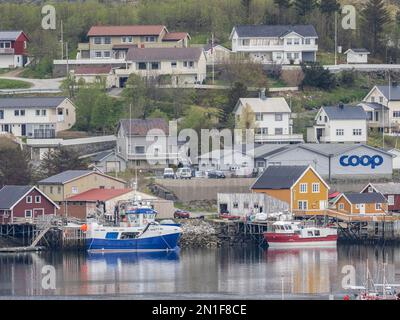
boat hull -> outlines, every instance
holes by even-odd
[[[181,233],[172,233],[170,234],[162,235],[151,237],[147,237],[132,239],[112,239],[90,238],[86,239],[86,246],[88,251],[92,253],[99,252],[139,252],[162,251],[169,251],[177,249]]]
[[[277,248],[310,247],[336,247],[337,241],[338,236],[335,234],[329,235],[322,237],[314,237],[310,238],[304,237],[305,238],[300,237],[296,234],[284,234],[264,233],[264,238],[270,248]]]

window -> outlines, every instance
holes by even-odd
[[[146,38],[145,36],[145,41],[148,42],[155,42],[156,40],[157,39],[153,36],[147,36]]]
[[[59,185],[57,188],[57,193],[60,194],[61,194],[61,188]]]
[[[71,188],[71,192],[74,194],[77,194],[78,192],[78,187],[74,186]]]
[[[305,44],[310,45],[311,43],[311,39],[307,38],[305,40]]]
[[[160,69],[160,63],[158,62],[152,62],[151,64],[151,68],[152,70],[156,70]]]
[[[20,115],[19,110],[14,110],[14,116],[19,116]]]
[[[234,202],[233,204],[233,208],[237,209],[238,207],[238,202]]]
[[[26,203],[32,203],[32,196],[27,196],[26,199]]]
[[[371,102],[375,102],[375,97],[371,97]]]
[[[35,110],[35,114],[36,116],[40,116],[41,112],[41,110]]]
[[[368,187],[368,192],[371,193],[373,192],[373,188],[372,187]]]
[[[256,121],[263,121],[263,114],[261,113],[256,113]]]
[[[139,62],[137,66],[139,70],[146,70],[147,68],[147,66],[145,62]]]
[[[263,161],[257,161],[256,164],[257,169],[258,168],[262,168],[265,167],[265,162]]]
[[[369,111],[367,113],[367,117],[368,121],[372,121],[373,119],[373,112]]]
[[[301,183],[300,186],[300,193],[307,193],[307,183]]]
[[[393,117],[395,118],[399,118],[400,116],[400,111],[393,111]]]
[[[292,53],[287,53],[287,59],[290,59],[288,60],[292,59]]]
[[[177,63],[178,62],[174,61],[172,62],[171,63],[171,68],[176,68],[177,67]]]
[[[280,113],[276,113],[275,116],[275,121],[282,121],[283,119],[283,115]]]
[[[20,110],[20,114],[21,116],[25,116],[25,110]]]
[[[95,37],[94,39],[94,43],[97,44],[101,44],[102,43],[101,38],[102,37]]]
[[[53,186],[50,186],[50,192],[52,195],[53,191]]]
[[[379,98],[379,101],[382,105],[383,101],[383,97],[381,95]]]
[[[376,203],[375,206],[375,210],[382,210],[382,208],[381,203]]]
[[[339,210],[344,210],[344,203],[339,203],[339,207],[338,205]]]
[[[104,53],[104,57],[109,58],[111,57],[111,52],[109,51],[104,51],[103,55]]]
[[[275,128],[275,135],[282,135],[283,133],[283,128]]]
[[[292,45],[292,40],[293,39],[289,38],[287,40],[287,45]]]
[[[190,68],[194,68],[194,61],[189,61],[189,66]]]
[[[356,204],[356,209],[360,209],[360,204]]]
[[[102,52],[100,51],[96,51],[95,54],[96,59],[97,58],[101,58],[102,56]]]
[[[394,199],[394,195],[388,195],[387,199],[388,201],[388,205],[394,205],[395,204]]]
[[[336,135],[339,136],[343,136],[344,134],[344,129],[336,129]]]
[[[144,154],[145,152],[145,147],[143,146],[136,146],[135,149],[135,153],[138,154]]]
[[[320,184],[318,183],[313,183],[312,186],[312,192],[315,193],[319,193],[320,191]]]
[[[41,203],[41,196],[35,196],[35,203]]]
[[[301,44],[300,43],[300,39],[299,38],[295,38],[294,40],[294,44],[297,45]]]
[[[107,44],[111,44],[111,37],[105,37],[104,39],[104,43]]]
[[[268,128],[261,128],[261,130],[262,134],[267,135],[268,135]]]
[[[301,210],[307,210],[307,201],[301,200],[299,201],[298,202],[298,209]]]
[[[41,112],[42,116],[46,116],[47,112],[46,108],[45,110],[44,108]]]
[[[0,119],[4,119],[4,111],[2,110],[0,110]]]
[[[328,120],[327,116],[324,116],[324,121],[325,123],[329,121]]]
[[[300,58],[299,53],[294,53],[294,59],[299,59]]]
[[[32,218],[32,210],[25,210],[25,218]]]
[[[250,44],[250,39],[243,39],[242,42],[242,46],[249,46]]]
[[[356,136],[361,136],[362,134],[362,129],[353,129],[353,135]]]

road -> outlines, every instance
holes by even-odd
[[[6,94],[31,93],[54,93],[61,92],[60,88],[62,81],[66,78],[42,79],[35,79],[19,77],[18,78],[17,73],[11,71],[11,72],[1,75],[0,74],[0,79],[15,80],[24,81],[32,84],[31,88],[25,89],[4,89],[0,90],[0,93]]]

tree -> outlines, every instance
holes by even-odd
[[[30,183],[32,174],[31,167],[29,164],[29,156],[27,152],[19,147],[19,145],[10,140],[6,138],[0,138],[0,188],[5,185],[25,185]]]
[[[332,17],[334,13],[339,11],[340,7],[340,3],[336,0],[321,0],[319,7],[320,12],[325,16],[327,34],[331,35],[333,31],[333,28],[334,20]]]
[[[216,108],[206,108],[199,106],[191,106],[185,113],[183,120],[180,125],[182,129],[186,128],[190,128],[196,130],[199,135],[202,129],[210,129],[215,127],[218,121],[219,115],[219,110]]]
[[[315,0],[294,0],[294,5],[295,9],[299,16],[304,18],[304,17],[317,7],[317,1]]]
[[[334,75],[327,69],[326,69],[318,63],[310,63],[308,64],[302,64],[302,69],[304,74],[304,78],[302,82],[302,87],[307,86],[319,88],[327,90],[334,88],[336,84],[336,79]]]
[[[51,176],[68,170],[85,170],[88,168],[88,164],[85,159],[81,159],[78,153],[72,149],[68,149],[64,147],[61,147],[53,151],[48,151],[44,156],[41,162],[39,167],[41,174],[45,177]]]
[[[384,30],[386,25],[391,21],[390,15],[383,0],[369,0],[363,8],[361,12],[362,22],[364,33],[364,42],[368,48],[372,48],[372,51],[375,55],[381,47],[381,44],[383,40],[382,34]]]
[[[246,138],[247,130],[255,130],[257,127],[255,114],[250,106],[251,105],[246,104],[243,109],[240,116],[239,120],[237,124],[237,128],[242,130],[241,134],[242,136],[243,141],[244,141],[248,140]]]
[[[136,74],[131,74],[126,84],[126,88],[124,89],[122,94],[126,102],[129,106],[129,115],[133,118],[145,118],[146,116],[145,107],[147,99],[147,83],[146,79]]]
[[[228,120],[230,114],[231,115],[239,99],[242,98],[247,97],[248,93],[247,87],[242,83],[240,82],[235,82],[233,86],[230,90],[228,94],[228,103],[223,107],[223,111],[224,111],[222,120],[225,124]]]
[[[250,21],[250,9],[252,0],[241,0],[241,3],[244,9],[245,15],[245,23],[249,23]]]
[[[274,0],[275,5],[278,6],[279,14],[279,23],[282,23],[283,21],[283,12],[291,7],[292,3],[291,0]]]

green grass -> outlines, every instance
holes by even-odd
[[[288,86],[286,82],[281,79],[276,79],[268,78],[269,86],[271,88],[277,88],[286,87]]]
[[[334,52],[330,52],[318,51],[317,54],[317,60],[320,64],[325,65],[331,65],[335,64],[335,61],[334,56],[335,58]],[[344,54],[338,54],[337,57],[337,63],[339,64],[346,63],[346,58]]]
[[[7,68],[5,69],[0,69],[0,74],[4,74],[10,71],[11,70]]]
[[[375,132],[370,132],[368,135],[368,145],[381,148],[383,147],[383,142],[382,133],[380,133],[373,131]],[[387,148],[392,148],[399,147],[400,143],[400,139],[394,136],[389,136],[385,135],[384,140],[384,147]]]
[[[20,89],[29,88],[33,85],[31,83],[24,81],[18,80],[0,79],[0,89]]]

